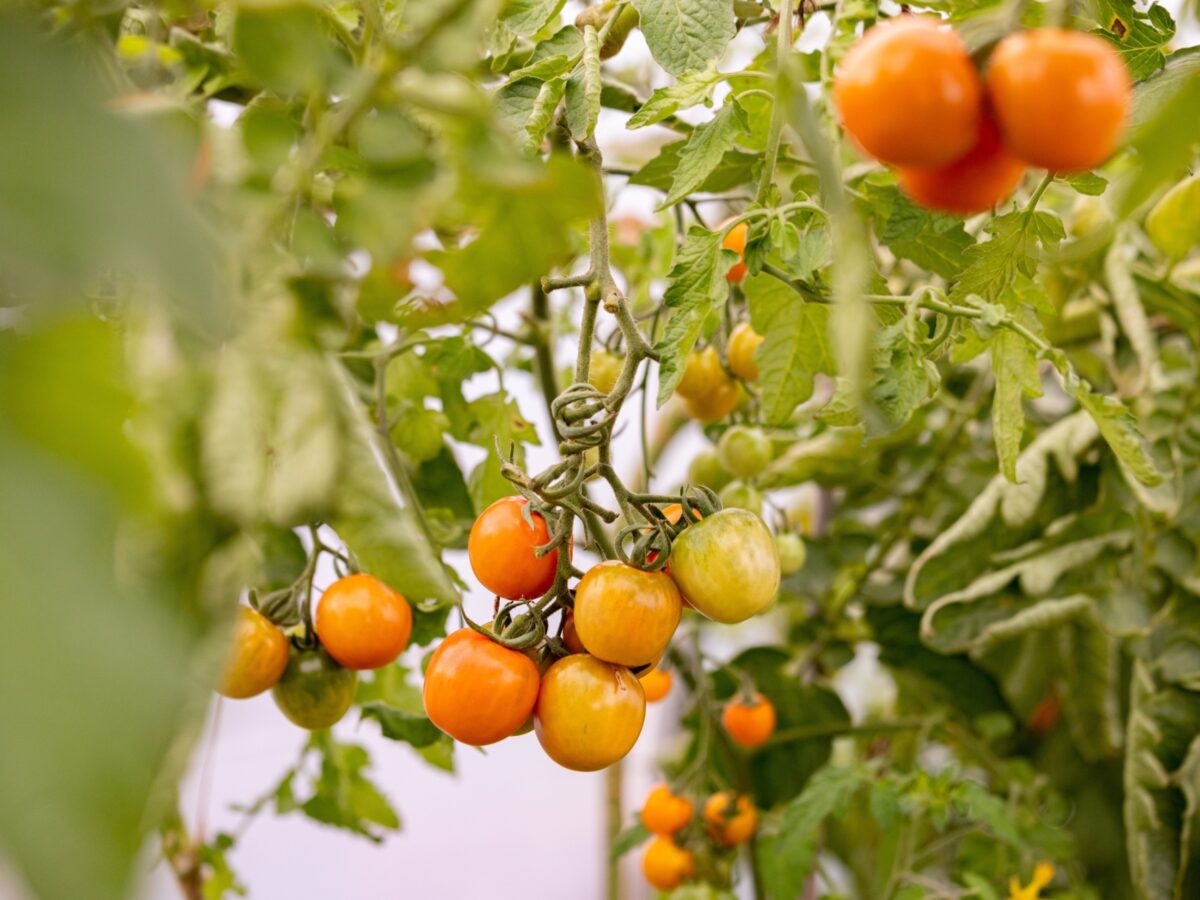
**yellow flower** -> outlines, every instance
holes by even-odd
[[[1009,891],[1010,889],[1009,900],[1040,900],[1041,892],[1053,879],[1055,872],[1053,865],[1048,862],[1040,862],[1035,868],[1032,878],[1028,886],[1022,887],[1016,877],[1010,878]]]

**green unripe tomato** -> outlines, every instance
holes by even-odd
[[[629,35],[639,22],[639,12],[631,5],[627,5],[618,16],[601,47],[600,56],[602,60],[608,59],[616,55],[623,47]]]
[[[770,439],[759,429],[742,425],[735,425],[725,431],[718,442],[717,451],[722,466],[736,477],[747,479],[757,476],[770,463],[773,453]]]
[[[740,481],[733,481],[720,490],[718,495],[723,507],[747,510],[757,515],[761,514],[763,499],[761,492],[752,486]]]
[[[610,394],[617,382],[623,367],[623,358],[603,350],[591,353],[588,378],[589,383],[603,394]]]
[[[790,532],[786,532],[775,535],[776,548],[779,556],[781,573],[785,576],[794,574],[803,568],[806,558],[806,547],[801,537],[797,534]]]
[[[358,680],[356,671],[344,668],[335,661],[320,647],[311,650],[293,651],[283,675],[272,689],[273,698],[284,715],[295,724],[310,730],[318,730],[330,727],[342,718],[353,703]]]
[[[689,465],[687,481],[691,484],[705,486],[715,491],[719,491],[733,479],[730,473],[725,470],[721,464],[716,450],[710,447],[698,452]]]

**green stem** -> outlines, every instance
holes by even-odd
[[[776,100],[773,105],[763,166],[756,194],[756,203],[761,205],[766,203],[769,192],[775,173],[785,116],[785,104]],[[779,13],[776,48],[776,81],[777,97],[784,93],[780,90],[785,78],[784,65],[791,48],[792,34],[793,0],[783,0]]]

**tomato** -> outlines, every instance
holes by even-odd
[[[570,609],[564,612],[565,619],[562,634],[562,640],[566,649],[572,653],[581,653],[586,652],[584,646],[579,638],[574,619],[574,614]]]
[[[694,809],[692,803],[685,798],[675,795],[666,784],[660,784],[653,788],[646,797],[641,813],[641,820],[646,829],[653,834],[664,835],[671,835],[683,829],[691,819]]]
[[[687,480],[690,484],[706,486],[714,490],[719,490],[731,481],[731,476],[721,465],[715,449],[707,448],[697,453],[689,465]]]
[[[683,531],[674,541],[670,558],[670,573],[683,595],[699,612],[716,621],[729,624],[742,621],[764,610],[774,599],[780,580],[779,560],[772,535],[759,517],[745,510],[724,509]]]
[[[413,622],[411,610],[403,595],[369,574],[355,574],[336,580],[323,594],[316,608],[314,627],[318,637],[329,654],[343,667],[359,670],[379,668],[394,661],[408,644]]]
[[[661,656],[677,627],[681,616],[682,602],[677,587],[668,575],[660,571],[643,571],[611,559],[592,567],[579,582],[575,593],[574,620],[579,639],[592,655],[604,661],[631,667],[642,666]]]
[[[358,677],[357,672],[340,666],[321,647],[293,652],[283,675],[271,690],[275,703],[288,719],[298,726],[311,730],[326,729],[341,720],[352,704],[356,693]]]
[[[460,742],[475,746],[492,744],[514,734],[528,719],[536,703],[539,687],[539,670],[529,655],[504,647],[470,628],[463,628],[447,636],[433,653],[426,668],[423,692],[426,714],[438,728]]]
[[[719,497],[723,506],[727,508],[747,510],[757,515],[761,514],[763,499],[761,492],[753,486],[740,481],[733,481],[720,490]]]
[[[862,149],[885,164],[917,167],[945,166],[967,153],[976,141],[982,109],[983,88],[966,46],[954,32],[934,18],[905,15],[871,28],[845,56],[835,72],[833,96],[845,129]]]
[[[1055,28],[1045,28],[1009,35],[998,44],[988,61],[987,90],[1007,148],[1027,163],[1059,172],[1069,172],[1091,168],[1105,161],[1117,147],[1131,103],[1130,75],[1118,52],[1109,43],[1095,35]]]
[[[624,364],[623,358],[606,351],[596,351],[591,354],[589,365],[588,382],[600,392],[606,394],[611,393],[618,380]]]
[[[722,243],[722,248],[734,251],[739,255],[739,259],[728,271],[725,276],[728,283],[740,283],[745,277],[748,271],[745,262],[745,250],[748,228],[747,222],[740,222],[732,227],[725,236]]]
[[[1020,182],[1025,172],[1025,164],[1011,154],[1004,145],[994,124],[985,117],[982,122],[978,141],[965,156],[943,167],[928,169],[902,168],[898,171],[899,184],[904,193],[918,205],[956,215],[968,215],[989,210],[1009,197]]]
[[[1042,735],[1050,731],[1059,720],[1062,710],[1062,703],[1056,691],[1052,689],[1037,703],[1030,715],[1028,722],[1028,730],[1035,735]]]
[[[288,641],[280,629],[264,616],[249,606],[239,606],[229,648],[216,688],[217,692],[229,698],[242,699],[258,695],[277,683],[287,667],[289,655]]]
[[[732,381],[724,371],[715,347],[710,346],[700,351],[694,352],[689,355],[683,374],[676,388],[678,394],[687,399],[700,398]]]
[[[523,496],[509,496],[496,501],[481,513],[473,525],[468,540],[468,556],[474,574],[486,589],[506,599],[515,600],[541,597],[552,586],[556,576],[558,557],[557,549],[539,558],[533,551],[549,542],[550,534],[544,518],[537,512],[531,513],[532,527],[523,519],[522,512],[528,502]]]
[[[741,698],[736,697],[727,702],[722,711],[722,724],[732,740],[740,746],[750,749],[757,748],[766,742],[774,732],[776,724],[776,713],[772,703],[765,696],[755,693],[751,703],[743,702]]]
[[[743,397],[742,391],[735,381],[730,380],[714,389],[711,393],[695,398],[689,398],[686,403],[689,414],[700,422],[711,423],[724,419],[738,407]]]
[[[694,875],[694,861],[691,852],[677,846],[670,837],[659,836],[650,841],[643,855],[642,868],[645,879],[654,888],[664,891],[671,891]]]
[[[724,468],[737,477],[745,479],[752,478],[761,473],[770,462],[773,456],[773,448],[770,440],[760,429],[742,425],[734,425],[726,430],[719,440],[717,447],[718,456]]]
[[[640,683],[627,668],[611,665],[587,654],[575,654],[556,661],[544,675],[536,709],[535,728],[538,739],[548,756],[563,767],[578,771],[595,771],[604,768],[625,756],[633,746],[641,732],[645,714],[645,697]]]
[[[785,532],[775,536],[776,547],[780,561],[781,574],[785,576],[794,574],[802,569],[806,560],[806,547],[800,535],[792,532]]]
[[[723,791],[710,796],[704,807],[704,817],[706,828],[714,841],[730,847],[746,842],[753,835],[757,824],[757,814],[750,800],[744,795],[734,795]]]
[[[729,366],[732,372],[745,381],[756,381],[761,373],[754,356],[765,339],[755,331],[749,323],[743,321],[733,329],[728,342],[726,353]]]
[[[654,666],[638,676],[643,688],[647,704],[657,702],[665,698],[669,693],[674,679],[671,674]]]
[[[600,58],[604,60],[615,56],[622,48],[632,30],[639,23],[639,15],[637,9],[631,5],[627,5],[622,10],[610,29],[600,49]],[[576,16],[575,25],[581,31],[589,24],[599,32],[603,29],[614,6],[611,1],[586,7]]]

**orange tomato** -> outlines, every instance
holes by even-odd
[[[659,571],[644,571],[611,559],[592,567],[581,579],[576,589],[574,608],[574,622],[579,639],[592,655],[604,661],[631,667],[642,666],[661,656],[679,623],[682,607],[679,591],[669,575]]]
[[[673,677],[670,673],[654,667],[647,670],[639,676],[647,702],[652,703],[657,702],[665,698],[669,693],[673,683]]]
[[[757,350],[766,338],[757,333],[749,323],[743,322],[735,327],[730,335],[726,352],[729,366],[733,373],[745,381],[754,381],[758,379],[760,371],[754,357]]]
[[[287,666],[289,657],[289,644],[282,631],[263,615],[249,606],[239,606],[229,649],[216,688],[217,692],[232,699],[242,699],[255,696],[272,687],[282,676]]]
[[[666,784],[660,784],[653,788],[647,796],[641,812],[641,821],[649,832],[660,835],[671,835],[685,827],[691,819],[694,809],[693,804],[687,799],[674,794]]]
[[[776,724],[776,712],[770,701],[761,694],[756,693],[751,703],[746,703],[736,697],[727,702],[722,711],[722,724],[733,741],[744,748],[752,749],[760,746],[766,742],[774,732]]]
[[[686,406],[691,417],[703,423],[710,424],[724,419],[737,408],[742,399],[742,392],[737,383],[730,380],[718,386],[709,394],[687,399]]]
[[[989,60],[986,86],[1005,142],[1010,150],[1026,162],[1060,173],[1091,168],[1107,160],[1118,144],[1130,106],[1132,92],[1129,72],[1115,49],[1099,36],[1057,28],[1044,28],[1009,35],[998,44]]]
[[[524,653],[506,648],[469,628],[463,628],[446,637],[431,657],[426,669],[423,693],[425,710],[431,721],[454,739],[473,746],[482,746],[494,743],[512,735],[526,722],[534,708],[539,691],[539,674],[536,664]]]
[[[734,264],[725,275],[727,282],[732,283],[740,283],[745,277],[748,271],[745,262],[745,250],[748,228],[747,222],[740,222],[732,227],[723,239],[722,248],[736,252],[739,256],[739,261]]]
[[[899,185],[905,194],[916,203],[927,208],[958,215],[968,215],[989,210],[1010,196],[1020,182],[1025,172],[1025,164],[1011,154],[1004,145],[994,124],[986,117],[982,122],[978,141],[964,157],[944,167],[931,169],[901,168],[898,172]]]
[[[935,18],[904,15],[871,28],[845,56],[835,72],[833,95],[843,126],[861,148],[883,163],[917,167],[945,166],[968,152],[977,139],[982,108],[983,88],[967,49],[959,37]]]
[[[625,756],[640,736],[645,714],[645,698],[641,685],[627,668],[611,665],[585,653],[565,657],[555,662],[544,675],[535,713],[535,733],[548,756],[563,767],[578,771],[595,771],[604,768]]]
[[[549,542],[550,536],[547,524],[542,516],[534,511],[531,515],[532,527],[524,521],[522,512],[529,501],[520,496],[509,496],[493,502],[474,522],[468,540],[468,555],[473,572],[484,587],[493,593],[510,600],[536,598],[542,596],[553,584],[557,569],[558,549],[539,558],[535,553],[536,548]]]
[[[356,574],[339,579],[324,592],[316,608],[314,627],[318,637],[329,654],[344,667],[357,670],[375,669],[393,662],[408,644],[413,624],[412,612],[404,597],[386,584],[370,575]]]
[[[706,828],[713,840],[726,846],[734,846],[745,842],[753,835],[757,824],[757,814],[750,800],[744,795],[733,795],[728,792],[719,792],[709,797],[704,806],[704,817]]]
[[[683,374],[676,388],[676,392],[687,400],[702,398],[732,382],[722,367],[716,349],[710,345],[702,350],[690,353]]]
[[[571,653],[581,653],[586,652],[584,645],[579,638],[577,630],[575,625],[574,614],[570,609],[564,612],[565,619],[562,634],[562,640],[567,650]]]
[[[642,860],[642,868],[644,876],[649,884],[658,890],[667,891],[673,890],[694,875],[694,861],[691,852],[677,846],[671,838],[659,835],[648,844]]]

